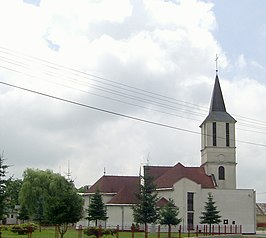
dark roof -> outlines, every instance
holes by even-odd
[[[209,115],[206,118],[201,125],[207,121],[220,121],[224,122],[235,123],[236,121],[230,114],[226,112],[226,108],[225,105],[221,88],[218,75],[216,75],[215,80],[214,88],[213,89],[211,102],[209,111]]]
[[[144,166],[144,172],[154,177],[156,186],[159,189],[172,189],[175,183],[184,178],[191,180],[198,184],[200,184],[202,188],[215,188],[212,178],[206,174],[203,167],[186,167],[181,164],[182,163],[178,163],[174,166]],[[98,181],[87,190],[86,193],[95,193],[97,189],[104,194],[112,194],[112,199],[106,203],[110,205],[119,204],[133,204],[137,202],[137,199],[135,195],[138,192],[140,180],[139,176],[105,176],[107,175],[101,177]],[[168,199],[163,198],[158,201],[158,206],[162,206],[168,203]]]
[[[150,176],[155,180],[161,176],[171,168],[173,167],[171,166],[144,166],[144,174],[148,174]]]
[[[212,178],[206,174],[204,168],[202,167],[186,167],[181,164],[182,163],[178,163],[173,167],[169,169],[163,174],[155,180],[155,181],[157,188],[172,188],[174,184],[183,178],[186,178],[191,180],[198,184],[200,184],[202,188],[215,188]],[[152,170],[152,168],[149,169]]]
[[[95,193],[98,188],[100,192],[105,193],[117,193],[123,188],[126,186],[130,186],[135,185],[139,183],[139,177],[137,176],[114,176],[104,175],[93,185],[85,192],[90,193]]]
[[[211,101],[210,108],[209,112],[217,111],[222,112],[226,112],[226,109],[222,93],[219,81],[218,75],[216,75],[215,80],[215,82],[213,90],[212,97]]]
[[[156,204],[157,207],[162,207],[168,204],[169,202],[170,201],[163,197],[161,198],[160,198],[158,202]]]

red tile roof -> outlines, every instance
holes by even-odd
[[[157,207],[161,207],[167,205],[169,202],[166,198],[162,197],[163,198],[159,199],[160,200],[156,203]]]
[[[154,177],[155,181],[156,187],[160,189],[167,188],[173,188],[174,184],[184,177],[196,183],[201,185],[202,188],[215,188],[212,178],[206,174],[203,167],[184,167],[181,163],[177,163],[174,167],[164,166],[144,166],[144,172],[149,174],[150,176]],[[101,177],[101,178],[85,192],[90,193],[95,193],[96,190],[99,189],[101,193],[113,193],[114,195],[111,199],[107,204],[132,204],[136,203],[136,199],[135,195],[138,190],[139,186],[139,176],[106,176]],[[168,201],[163,197],[158,203],[162,205]]]
[[[155,180],[155,185],[156,183],[157,188],[172,188],[174,184],[180,180],[180,179],[185,178],[189,179],[202,186],[202,188],[215,188],[212,178],[206,174],[204,168],[202,167],[186,167],[181,164],[182,163],[178,163],[173,167],[169,168],[168,170]],[[153,167],[149,165],[149,168],[146,168],[147,172],[151,175],[153,174]],[[156,167],[155,170],[158,171],[158,167]],[[164,166],[162,169],[165,170]]]
[[[139,177],[137,176],[114,176],[104,175],[93,185],[85,192],[90,193],[94,193],[98,189],[103,193],[117,193],[123,188],[126,186],[130,187],[135,186],[137,186],[139,183]]]

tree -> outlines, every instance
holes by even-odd
[[[18,219],[22,220],[23,223],[28,220],[29,220],[30,217],[29,216],[28,210],[26,209],[25,205],[24,205],[20,207],[18,215]]]
[[[158,211],[156,204],[158,200],[158,195],[156,191],[156,187],[154,183],[153,178],[145,173],[144,176],[140,176],[141,182],[140,180],[139,190],[137,194],[136,195],[138,201],[137,204],[136,204],[132,206],[133,212],[133,217],[135,222],[140,224],[144,224],[145,226],[145,238],[149,237],[148,236],[147,225],[149,223],[156,223],[157,220],[159,216]]]
[[[62,238],[67,230],[69,224],[77,222],[82,217],[83,205],[83,200],[78,194],[73,184],[60,175],[48,170],[44,171],[40,170],[27,169],[24,173],[24,177],[22,187],[19,195],[20,205],[26,209],[31,217],[39,221],[40,225],[43,222],[57,225],[61,238]]]
[[[42,222],[47,222],[44,220],[45,216],[44,212],[47,205],[47,200],[49,196],[49,187],[50,183],[53,178],[53,172],[49,170],[43,171],[42,170],[26,169],[23,174],[23,181],[19,195],[20,206],[24,206],[27,211],[29,216],[34,220],[38,222],[41,228]]]
[[[46,208],[45,214],[47,219],[53,224],[57,224],[57,228],[60,234],[60,237],[62,238],[66,232],[69,224],[75,223],[81,219],[83,210],[83,200],[80,195],[78,195],[76,190],[72,182],[68,181],[63,177],[58,175],[51,181],[49,190],[50,194],[47,200],[49,205]]]
[[[204,207],[205,211],[202,212],[202,216],[200,218],[201,221],[199,222],[202,224],[209,224],[209,230],[211,233],[211,225],[213,224],[217,224],[221,222],[220,218],[222,217],[219,215],[219,211],[217,210],[217,206],[215,206],[215,203],[213,199],[213,195],[210,193],[208,193],[208,201],[206,202]]]
[[[7,212],[7,208],[6,203],[7,205],[6,196],[6,185],[7,181],[6,176],[7,170],[10,166],[5,164],[4,161],[3,154],[4,153],[0,154],[0,220],[2,220],[4,216]]]
[[[175,204],[173,200],[174,199],[169,199],[169,201],[166,205],[161,208],[159,213],[160,215],[160,219],[159,217],[160,223],[160,224],[169,226],[168,227],[168,237],[170,238],[171,236],[171,225],[177,225],[183,220],[180,218],[178,218],[179,213],[179,209]]]
[[[12,177],[11,177],[7,179],[6,184],[6,205],[9,210],[14,210],[16,205],[19,205],[19,193],[22,186],[22,180],[20,179],[15,179]]]
[[[96,191],[91,197],[90,203],[87,210],[88,214],[88,215],[87,219],[90,221],[95,221],[95,226],[97,226],[98,219],[99,220],[107,220],[108,218],[106,215],[106,207],[102,200],[102,197],[98,188]]]

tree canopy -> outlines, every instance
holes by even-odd
[[[6,191],[6,186],[7,180],[6,178],[7,170],[10,166],[5,164],[5,159],[3,158],[3,154],[0,154],[0,220],[2,220],[4,215],[7,213],[7,208],[8,210],[7,203],[7,199],[6,201],[7,196]]]
[[[97,226],[98,220],[107,220],[108,217],[106,215],[106,207],[104,203],[103,202],[102,197],[98,188],[96,191],[91,197],[87,212],[88,212],[88,217],[86,218],[90,221],[95,221],[95,226]]]
[[[48,170],[44,171],[40,170],[28,169],[24,172],[24,177],[22,187],[19,196],[20,204],[24,209],[28,211],[30,217],[42,223],[44,222],[57,225],[62,238],[66,231],[69,223],[74,223],[78,221],[82,217],[83,205],[83,201],[72,183],[66,180],[63,176],[56,174]]]

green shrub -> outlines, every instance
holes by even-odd
[[[10,231],[11,231],[18,234],[19,235],[23,235],[28,234],[30,230],[33,232],[37,229],[37,225],[33,223],[23,223],[25,224],[15,225],[10,226]]]
[[[89,227],[85,229],[84,228],[84,232],[83,230],[84,234],[86,234],[88,236],[93,236],[98,237],[99,235],[99,231],[100,233],[101,231],[101,235],[114,235],[118,232],[117,231],[116,229],[103,229],[102,227],[100,232],[100,229],[97,227]]]

